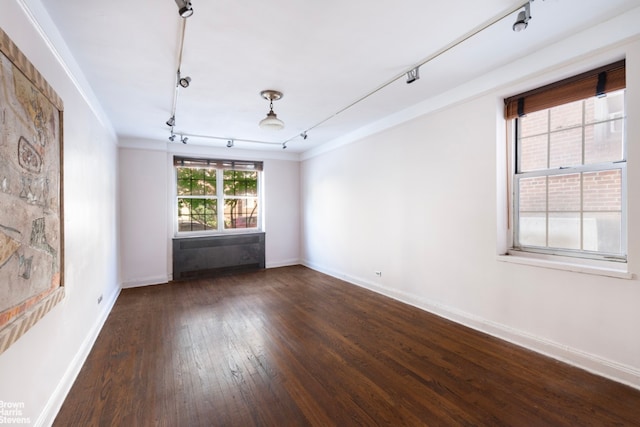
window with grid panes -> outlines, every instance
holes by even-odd
[[[174,161],[176,177],[176,188],[177,232],[194,234],[253,229],[260,229],[260,186],[262,162],[239,161],[189,158],[175,156]]]
[[[510,107],[515,129],[513,191],[514,224],[513,247],[518,250],[619,261],[626,261],[626,163],[624,63],[617,63],[567,81],[507,100],[507,116]],[[527,96],[532,96],[531,101],[527,107]],[[589,85],[583,81],[590,78]]]

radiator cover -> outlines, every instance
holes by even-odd
[[[265,268],[265,233],[244,234],[200,237],[194,238],[173,238],[173,279],[178,280],[191,278],[208,277],[238,271],[261,269]]]

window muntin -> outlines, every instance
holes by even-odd
[[[626,180],[624,90],[619,90],[602,97],[592,97],[529,113],[516,119],[516,160],[514,180],[515,228],[513,248],[532,251],[620,260],[626,260],[626,212],[624,199]]]
[[[176,156],[174,160],[176,179],[176,187],[177,233],[197,234],[241,230],[260,229],[260,186],[262,162],[253,162],[184,158]]]

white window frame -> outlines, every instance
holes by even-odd
[[[545,256],[576,258],[587,261],[592,260],[592,265],[601,266],[610,263],[626,263],[628,250],[627,207],[628,200],[627,193],[627,150],[628,142],[626,132],[627,109],[626,100],[626,90],[624,90],[624,114],[621,122],[623,127],[622,134],[622,160],[567,167],[551,168],[526,172],[518,172],[518,151],[517,118],[510,119],[510,159],[512,204],[511,208],[513,225],[509,245],[511,254],[526,253]],[[621,170],[621,242],[622,254],[612,254],[582,250],[519,245],[519,183],[520,179],[544,176],[566,175],[611,170]],[[613,125],[615,117],[587,124],[590,125],[600,124],[609,122]],[[586,126],[583,121],[581,127]]]
[[[216,172],[216,195],[178,195],[178,169],[179,165],[172,164],[173,174],[173,213],[172,218],[175,237],[201,237],[215,235],[242,234],[257,233],[263,232],[263,212],[264,208],[262,191],[263,181],[263,171],[256,169],[257,175],[257,196],[224,196],[224,170],[233,170],[233,168],[221,166],[211,166]],[[179,231],[178,214],[178,198],[187,199],[205,199],[217,201],[217,230]],[[257,226],[250,228],[232,228],[228,229],[224,227],[224,211],[225,199],[235,199],[256,199],[258,204]],[[229,160],[199,159],[215,162],[233,163],[243,161]],[[258,164],[263,162],[247,162]],[[182,156],[176,156],[178,159]]]

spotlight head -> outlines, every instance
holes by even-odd
[[[190,17],[193,13],[193,9],[190,1],[188,0],[175,0],[179,10],[179,14],[182,18],[186,18]]]
[[[415,68],[407,72],[407,79],[406,83],[408,84],[412,83],[420,78],[419,73],[419,67],[415,67]]]
[[[175,126],[175,116],[171,116],[166,122],[167,126],[171,127]]]
[[[527,28],[528,24],[528,21],[526,17],[525,11],[520,11],[517,18],[516,22],[513,25],[513,31],[518,32],[519,32]]]
[[[183,144],[187,144],[188,138],[189,137],[183,137],[185,136],[181,137],[181,141]]]
[[[191,80],[192,79],[188,76],[185,77],[181,78],[180,78],[178,82],[181,87],[185,88],[189,87]]]
[[[524,5],[524,10],[521,10],[518,14],[516,22],[512,26],[513,31],[518,32],[522,31],[527,28],[529,20],[531,19],[530,8],[530,2],[534,0],[530,0],[529,2]]]
[[[169,138],[168,139],[172,142],[174,141],[176,136],[175,134],[171,134]]]
[[[306,131],[304,132],[303,132],[299,135],[301,136],[303,140],[306,140],[308,136]]]
[[[285,141],[282,145],[282,149],[285,150],[287,148],[287,144]]]
[[[232,140],[228,140],[227,143],[227,145],[225,145],[229,148],[232,148],[234,145],[234,141]]]

